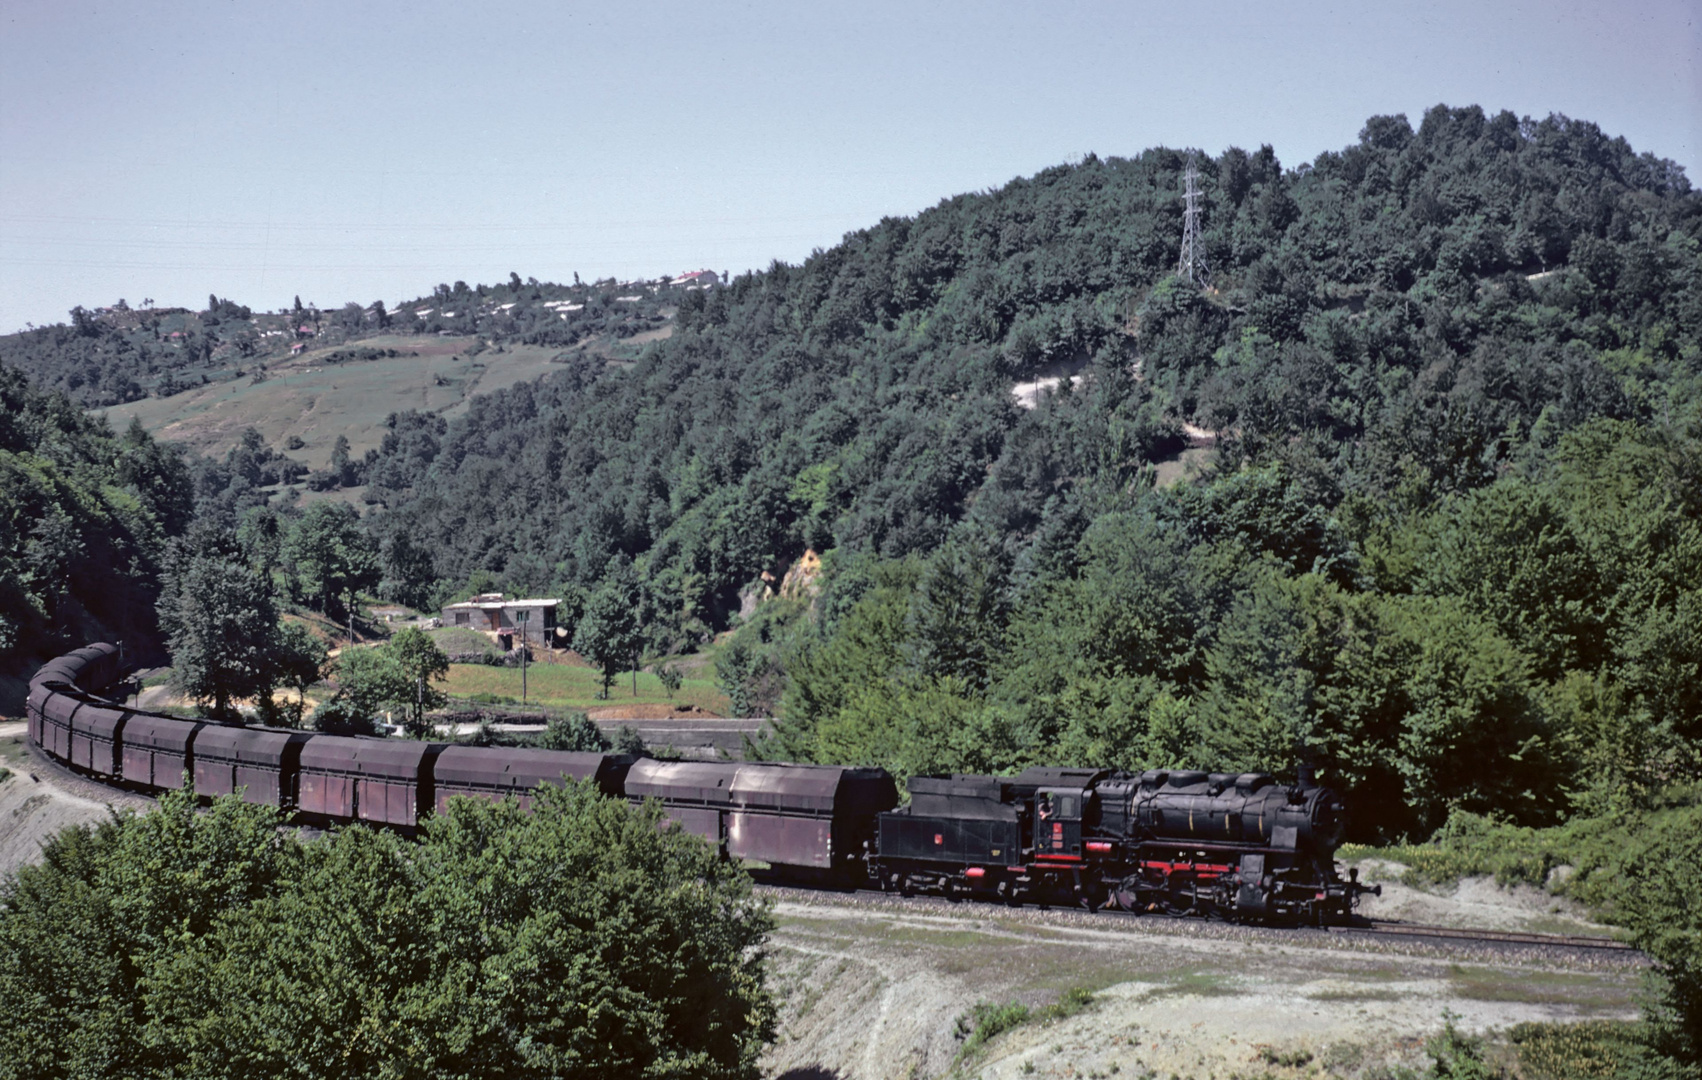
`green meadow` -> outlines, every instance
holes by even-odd
[[[641,705],[695,706],[715,716],[728,716],[729,698],[716,688],[712,669],[686,679],[671,699],[656,675],[645,670],[638,674],[636,695],[631,671],[618,675],[606,700],[597,697],[601,688],[599,671],[588,666],[569,663],[535,663],[526,669],[527,702],[563,708],[584,709]],[[442,688],[453,698],[467,699],[479,694],[520,701],[522,692],[521,669],[470,664],[453,664]]]

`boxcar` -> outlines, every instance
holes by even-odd
[[[50,661],[33,677],[32,681],[61,681],[91,693],[100,691],[116,679],[119,673],[119,655],[116,646],[100,643],[83,647]]]
[[[541,783],[557,783],[564,777],[579,780],[593,779],[605,794],[619,796],[632,759],[625,755],[583,753],[524,748],[450,746],[437,756],[434,772],[437,811],[444,811],[449,796],[462,795],[499,799],[515,794],[523,807],[530,807],[530,792]]]
[[[433,807],[433,765],[445,745],[404,740],[320,735],[311,737],[301,753],[298,806],[302,812],[330,819],[355,820],[405,827],[415,826],[422,811]]]
[[[52,692],[44,699],[41,712],[41,746],[51,757],[64,762],[70,762],[72,722],[75,712],[84,706],[82,700],[65,689],[63,684],[55,691],[50,683],[49,688]]]
[[[294,803],[297,774],[302,747],[310,738],[307,734],[208,724],[195,733],[191,742],[192,764],[196,794],[207,797],[231,794],[241,790],[245,801],[287,807]]]
[[[733,857],[783,867],[828,871],[849,865],[864,854],[864,847],[874,839],[870,826],[879,812],[897,805],[896,785],[886,770],[835,766],[746,764],[739,767],[731,789],[727,831],[727,853]]]
[[[31,684],[26,702],[26,715],[29,739],[34,744],[45,748],[45,741],[42,733],[43,709],[48,698],[56,692],[50,685],[38,681]]]
[[[67,686],[74,686],[85,665],[78,659],[66,655],[51,660],[42,666],[31,679],[32,684],[59,684]]]
[[[115,645],[100,643],[87,646],[77,651],[72,655],[82,654],[84,661],[84,667],[77,680],[77,685],[86,692],[97,693],[105,689],[119,678],[120,653]]]
[[[654,796],[662,803],[667,819],[679,823],[684,830],[704,838],[719,849],[725,841],[725,816],[731,801],[731,789],[740,766],[729,763],[693,762],[676,762],[642,759],[633,764],[626,777],[625,790],[627,797],[635,803]]]
[[[98,701],[87,701],[73,713],[71,728],[71,764],[101,776],[116,776],[120,770],[120,752],[121,738],[130,711],[124,708]]]
[[[126,782],[163,789],[180,789],[193,765],[191,746],[196,734],[207,725],[201,722],[135,712],[124,728],[121,761],[121,776]]]

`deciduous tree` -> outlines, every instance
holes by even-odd
[[[449,666],[447,657],[430,637],[415,627],[405,627],[380,649],[400,670],[404,679],[411,684],[411,691],[402,701],[408,713],[410,729],[416,733],[425,733],[424,715],[427,711],[441,708],[448,698],[432,683],[446,678]]]
[[[280,653],[278,619],[269,581],[228,552],[203,550],[186,554],[176,567],[158,608],[161,627],[167,638],[176,685],[190,698],[211,704],[214,717],[234,717],[233,699],[268,695],[278,676]]]
[[[308,598],[320,611],[339,617],[347,613],[357,590],[377,584],[379,571],[377,554],[353,507],[341,503],[319,502],[310,506],[288,532],[282,545],[282,558],[300,594]]]
[[[573,648],[600,669],[602,676],[601,697],[607,698],[615,675],[620,671],[635,667],[641,646],[640,597],[636,581],[626,574],[612,577],[590,597],[574,633]]]

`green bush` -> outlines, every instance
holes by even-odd
[[[544,731],[531,737],[531,744],[544,749],[583,752],[608,752],[612,747],[611,742],[584,713],[575,712],[562,717],[551,717]]]
[[[962,1043],[956,1058],[956,1065],[971,1060],[992,1040],[1000,1035],[1030,1022],[1051,1023],[1073,1016],[1090,1006],[1094,999],[1093,992],[1077,987],[1069,990],[1055,1003],[1036,1010],[1019,1002],[1012,1002],[1002,1005],[978,1003],[967,1013],[958,1017],[954,1034]]]
[[[1516,1053],[1521,1080],[1653,1080],[1684,1075],[1669,1062],[1663,1064],[1652,1047],[1653,1033],[1646,1024],[1611,1021],[1587,1021],[1572,1023],[1527,1023],[1514,1026],[1507,1035]]]
[[[329,734],[344,735],[375,735],[378,730],[371,716],[346,697],[340,694],[320,704],[308,718],[308,725],[314,730]]]
[[[1014,1001],[1003,1005],[979,1003],[972,1007],[971,1012],[959,1017],[956,1028],[957,1036],[964,1041],[959,1057],[967,1058],[999,1035],[1027,1023],[1032,1014],[1028,1006]]]
[[[195,1076],[395,1077],[668,1076],[756,1080],[758,1052],[773,1035],[774,1008],[754,956],[773,923],[744,874],[692,836],[661,826],[660,810],[634,808],[577,784],[540,790],[527,814],[516,803],[458,798],[426,824],[417,842],[355,826],[306,843],[279,829],[279,812],[226,797],[199,814],[192,793],[172,793],[147,815],[118,814],[96,827],[69,828],[49,843],[41,862],[0,882],[0,1078]]]

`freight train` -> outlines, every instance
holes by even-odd
[[[569,778],[593,783],[610,797],[658,801],[668,819],[774,883],[940,895],[948,898],[1212,916],[1247,921],[1331,923],[1348,920],[1361,893],[1381,891],[1338,876],[1333,859],[1345,826],[1345,807],[1333,791],[1307,782],[1283,785],[1268,774],[1154,770],[1138,774],[1102,769],[1032,768],[1017,776],[913,776],[903,808],[893,779],[884,769],[794,764],[665,761],[632,756],[339,736],[188,720],[133,709],[98,696],[121,677],[119,651],[98,643],[52,660],[33,677],[27,704],[29,736],[49,757],[104,782],[150,793],[191,785],[200,797],[231,795],[285,809],[305,824],[362,823],[411,831],[454,796],[528,799],[537,785]]]

